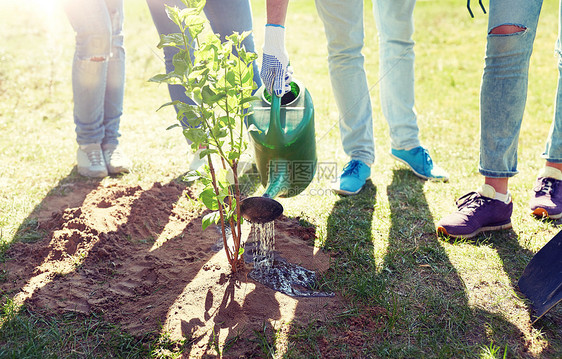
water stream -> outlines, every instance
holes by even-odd
[[[246,262],[253,262],[253,268],[249,275],[254,280],[265,285],[270,288],[288,295],[296,297],[325,297],[334,296],[334,293],[320,291],[318,287],[318,281],[315,272],[294,264],[290,263],[279,255],[275,250],[275,240],[274,221],[263,223],[264,224],[252,223],[249,239],[245,246],[245,250],[244,254]]]

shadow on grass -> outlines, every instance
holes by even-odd
[[[470,240],[463,241],[475,246],[489,246],[496,251],[501,260],[502,267],[509,279],[510,283],[510,287],[514,289],[518,296],[524,299],[527,298],[517,288],[518,282],[524,270],[534,255],[534,253],[523,247],[519,243],[519,235],[512,229],[503,231],[491,232],[481,234]],[[543,349],[542,357],[548,357],[559,358],[562,354],[562,344],[558,339],[562,333],[562,306],[559,305],[554,307],[532,326],[547,335],[542,338],[548,341],[548,347]],[[529,313],[531,313],[531,307],[529,301],[525,300],[526,308]],[[520,323],[525,326],[528,324],[525,317],[525,322]]]
[[[413,175],[409,170],[394,170],[393,180],[387,191],[391,213],[391,226],[387,254],[385,258],[385,268],[391,268],[393,273],[389,275],[387,284],[393,293],[399,292],[397,298],[400,303],[402,328],[412,328],[408,334],[415,346],[402,348],[409,355],[418,355],[425,356],[431,354],[437,357],[474,357],[491,343],[506,344],[506,338],[501,337],[507,332],[511,334],[509,338],[521,338],[518,329],[499,315],[485,312],[470,305],[466,286],[436,235],[434,222],[423,191],[424,182]],[[494,329],[490,335],[490,328],[498,329],[496,334]]]
[[[341,346],[342,353],[359,357],[372,356],[397,357],[478,357],[481,350],[492,342],[500,345],[519,340],[521,336],[519,330],[499,315],[472,308],[469,304],[465,286],[435,234],[434,221],[428,207],[423,191],[424,182],[407,170],[394,170],[393,181],[386,191],[389,200],[391,224],[387,243],[374,242],[373,234],[378,218],[374,218],[376,190],[370,181],[357,196],[343,197],[334,205],[328,221],[328,230],[325,248],[333,252],[335,256],[331,277],[333,284],[350,302],[349,318],[344,322],[347,330],[362,333],[354,335],[354,341]],[[523,347],[522,343],[517,342],[516,347]],[[505,333],[510,333],[509,338],[504,338]],[[338,337],[332,343],[338,344]]]

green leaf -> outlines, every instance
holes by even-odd
[[[174,73],[180,77],[183,77],[186,72],[188,72],[191,62],[190,58],[189,57],[189,53],[185,50],[182,49],[177,53],[173,56]]]
[[[166,128],[166,130],[170,130],[177,127],[182,127],[178,124],[173,124]]]
[[[190,34],[193,39],[197,38],[204,28],[204,25],[208,23],[208,21],[205,17],[198,15],[189,14],[183,18],[184,22],[188,27],[189,34]]]
[[[215,154],[219,152],[215,149],[206,149],[200,152],[200,157],[203,158],[203,157],[211,154]]]
[[[181,33],[173,33],[171,34],[161,34],[160,37],[160,41],[158,45],[157,44],[158,48],[169,47],[183,47],[184,43],[183,37]]]
[[[253,71],[245,71],[244,75],[243,73],[242,81],[241,79],[242,84],[246,84],[250,79],[253,79]]]
[[[182,0],[182,1],[186,6],[188,8],[194,9],[195,11],[195,13],[200,13],[202,12],[206,2],[205,0]]]
[[[205,65],[203,67],[201,63],[197,63],[189,74],[187,79],[193,79],[198,80],[196,79],[206,78],[209,73],[210,69]]]
[[[233,160],[240,158],[240,153],[236,151],[232,151],[227,154],[228,159],[232,161]]]
[[[188,182],[193,182],[199,180],[201,177],[197,171],[190,171],[183,177],[183,181]]]
[[[177,116],[178,120],[182,121],[186,120],[190,127],[198,127],[201,123],[201,116],[198,110],[196,105],[192,105],[177,101],[179,102],[176,104]]]
[[[246,50],[244,46],[241,46],[237,51],[238,56],[237,56],[242,62],[246,63],[246,59],[245,61],[247,55]]]
[[[171,7],[167,5],[165,5],[165,10],[168,17],[171,20],[179,27],[181,27],[182,24],[179,15],[180,9],[176,7]]]
[[[214,211],[205,215],[202,219],[202,229],[205,230],[208,226],[212,224],[216,224],[220,222],[220,215],[218,211]]]
[[[234,72],[229,70],[225,76],[226,81],[230,84],[234,86],[236,85],[236,76]]]
[[[168,83],[170,79],[176,77],[176,75],[172,73],[168,74],[159,74],[152,77],[148,80],[149,82],[162,83]]]
[[[168,102],[160,106],[156,111],[158,111],[165,107],[169,106],[174,105],[175,100],[174,102]]]
[[[204,142],[208,140],[208,138],[207,134],[205,130],[201,128],[187,128],[185,129],[184,130],[184,134],[186,138],[193,142],[195,142],[199,143]]]
[[[227,130],[228,129],[217,126],[212,129],[213,136],[216,138],[222,138],[227,136],[228,134]]]
[[[245,250],[244,249],[243,247],[240,247],[238,251],[238,255],[241,256],[243,255]]]
[[[213,188],[208,188],[201,192],[199,196],[199,198],[208,209],[213,210],[215,211],[219,209],[219,207],[217,201],[217,196],[214,191]]]
[[[249,96],[251,97],[246,97],[240,101],[240,104],[244,104],[250,102],[257,101],[261,101],[261,99],[259,97],[255,96]]]
[[[193,89],[192,95],[191,97],[193,101],[200,105],[203,103],[201,95],[201,89],[197,87]]]
[[[239,36],[240,36],[238,32],[233,32],[232,34],[226,37],[227,40],[232,41],[233,44],[239,44],[241,40],[239,40]]]
[[[216,101],[213,100],[216,95],[216,93],[214,93],[210,87],[211,86],[204,86],[201,90],[202,97],[203,99],[203,103],[208,104],[214,104]]]
[[[187,16],[192,15],[198,15],[202,12],[196,6],[186,5],[187,7],[183,9],[179,12],[179,17],[183,19],[187,18]]]
[[[246,39],[252,32],[251,30],[248,30],[243,32],[239,35],[240,41],[240,43]]]

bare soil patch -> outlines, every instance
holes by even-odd
[[[9,277],[0,287],[0,291],[23,302],[33,310],[58,313],[75,312],[85,315],[101,313],[106,320],[119,326],[134,335],[168,332],[172,339],[188,338],[194,343],[188,356],[197,357],[213,352],[208,345],[214,334],[223,343],[228,339],[249,337],[267,324],[276,328],[292,322],[304,325],[311,320],[325,320],[341,306],[339,298],[296,298],[279,293],[251,280],[247,275],[252,265],[233,276],[220,245],[223,241],[217,228],[201,229],[202,210],[190,202],[194,196],[192,188],[174,180],[167,184],[157,183],[147,187],[117,184],[75,183],[68,185],[65,195],[52,195],[45,198],[38,213],[39,227],[45,231],[45,237],[35,242],[14,244],[8,254],[10,259],[1,265]],[[298,218],[282,217],[275,222],[276,250],[287,261],[318,272],[325,271],[329,267],[330,257],[309,244],[315,235],[313,227],[301,227]],[[229,353],[234,356],[247,355],[244,346],[234,346]]]

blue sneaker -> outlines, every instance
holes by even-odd
[[[409,150],[401,150],[391,149],[391,156],[407,165],[417,176],[427,180],[444,181],[444,182],[448,181],[449,177],[447,172],[438,166],[434,164],[427,150],[422,145]]]
[[[344,166],[342,173],[340,177],[339,186],[333,188],[333,191],[338,194],[345,195],[352,195],[356,194],[361,190],[364,185],[366,181],[370,176],[371,170],[369,166],[363,162],[359,160],[352,160]]]

